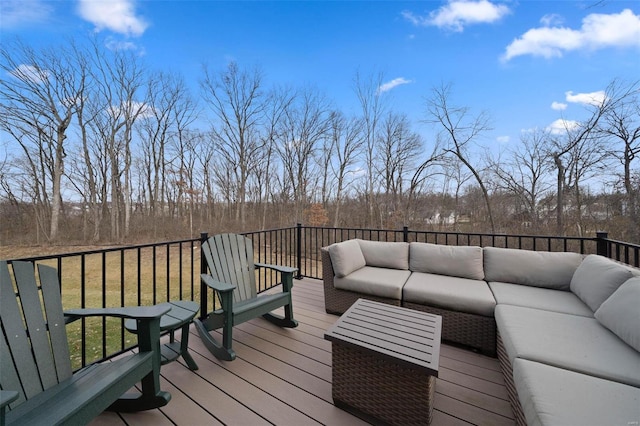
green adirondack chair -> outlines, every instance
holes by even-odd
[[[0,422],[2,426],[11,424],[24,425],[85,424],[106,409],[121,412],[130,412],[156,408],[166,405],[172,396],[168,393],[160,390],[159,376],[160,368],[160,318],[170,308],[144,307],[93,309],[77,309],[63,312],[58,274],[54,268],[38,264],[38,275],[30,262],[12,262],[12,274],[6,261],[0,261],[0,318],[3,337],[0,342]],[[135,319],[138,324],[138,352],[107,362],[95,363],[73,373],[65,325],[80,318],[90,316],[110,316]],[[140,381],[142,386],[142,393],[125,394]]]
[[[219,359],[232,361],[237,356],[232,348],[232,332],[233,326],[257,317],[262,316],[278,326],[293,328],[299,324],[293,318],[291,291],[293,284],[293,276],[297,268],[255,263],[251,239],[235,234],[221,234],[210,237],[202,246],[202,251],[209,269],[209,274],[202,274],[201,298],[205,301],[208,288],[217,293],[220,299],[221,308],[208,313],[202,318],[194,320],[195,325],[202,340],[210,352]],[[255,270],[262,267],[279,271],[282,284],[282,293],[257,295]],[[210,332],[222,328],[222,344],[215,340]],[[271,311],[284,306],[284,317],[272,314]]]

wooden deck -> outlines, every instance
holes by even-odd
[[[281,329],[262,319],[253,320],[234,328],[234,348],[238,358],[231,362],[218,361],[204,347],[193,326],[190,337],[190,351],[200,370],[191,372],[181,360],[162,367],[162,387],[173,395],[170,403],[161,409],[131,414],[103,413],[91,425],[215,425],[219,424],[242,425],[258,425],[265,424],[288,425],[324,424],[329,425],[354,425],[366,423],[333,405],[331,394],[331,343],[324,339],[324,333],[339,317],[325,313],[321,280],[305,279],[294,282],[294,305],[295,317],[301,324],[295,329]],[[436,384],[434,419],[431,425],[514,425],[514,421],[499,365],[497,360],[452,346],[442,345],[439,374]]]

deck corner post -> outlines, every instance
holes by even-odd
[[[604,231],[596,231],[596,250],[598,255],[604,256],[610,258],[610,254],[608,240],[608,232]]]
[[[208,299],[207,301],[208,295],[207,289],[204,283],[200,279],[200,319],[204,319],[208,310],[207,311]],[[200,232],[200,273],[204,274],[208,273],[207,268],[206,260],[202,249],[203,244],[208,240],[208,232]]]
[[[295,278],[299,280],[303,278],[302,271],[302,224],[297,222],[296,229],[296,255],[297,257],[296,262],[296,266],[298,270]]]

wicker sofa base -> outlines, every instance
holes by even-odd
[[[402,306],[408,308],[425,312],[441,316],[443,324],[442,333],[442,340],[464,345],[478,350],[484,354],[489,356],[496,357],[496,324],[494,318],[473,314],[449,310],[438,307],[414,303],[404,302]]]
[[[380,423],[398,425],[410,425],[429,424],[432,419],[436,378],[424,372],[395,362],[384,360],[366,353],[361,350],[334,343],[332,345],[333,356],[332,379],[332,396],[337,406],[362,417],[373,424]]]
[[[499,334],[497,336],[497,354],[503,375],[508,395],[515,419],[518,426],[525,426],[527,425],[523,410],[518,396],[513,377],[513,372],[511,364]]]
[[[400,300],[391,299],[374,296],[368,294],[331,288],[328,292],[325,287],[325,309],[327,313],[338,315],[342,315],[348,308],[360,298],[396,306],[401,306]]]

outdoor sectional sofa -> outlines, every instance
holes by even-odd
[[[326,312],[341,314],[360,297],[441,315],[443,319],[442,340],[472,347],[488,355],[499,357],[517,424],[542,425],[593,424],[621,425],[636,424],[640,421],[640,270],[613,261],[602,256],[560,252],[542,252],[513,249],[437,245],[425,243],[380,242],[350,240],[322,248],[323,274]]]

